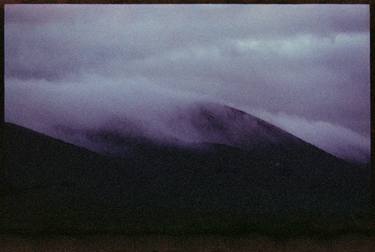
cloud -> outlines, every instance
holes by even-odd
[[[83,78],[78,82],[51,83],[44,80],[22,81],[15,79],[9,79],[4,88],[7,94],[5,98],[5,120],[17,123],[41,132],[93,149],[102,147],[77,134],[65,134],[67,130],[75,130],[85,132],[97,132],[105,129],[125,135],[140,136],[165,141],[170,141],[175,138],[184,139],[184,141],[199,141],[200,137],[195,131],[187,126],[181,127],[176,131],[171,122],[188,114],[192,104],[203,102],[216,102],[212,98],[191,93],[176,91],[160,87],[141,79],[131,79],[120,82],[113,82],[112,80],[90,75]],[[370,146],[370,139],[347,128],[322,121],[314,121],[281,112],[273,113],[264,110],[241,106],[243,110],[281,128],[322,149],[339,157],[354,161],[365,162],[369,160]],[[227,104],[237,108],[235,104]]]
[[[306,119],[310,124],[298,119],[303,129],[313,122],[325,122],[332,131],[342,132],[346,129],[368,140],[370,135],[370,78],[369,5],[5,5],[5,106],[7,117],[17,122],[22,109],[26,109],[30,115],[23,117],[22,122],[25,126],[40,124],[39,120],[47,121],[62,120],[54,115],[54,109],[61,109],[57,115],[71,115],[72,109],[85,115],[81,118],[77,114],[77,123],[87,124],[96,122],[94,113],[84,112],[99,110],[101,115],[126,108],[135,110],[153,104],[149,99],[159,96],[172,101],[174,95],[190,93],[186,100],[194,99],[194,95],[210,97],[214,100],[266,111],[274,115],[283,114]],[[134,95],[137,99],[126,96],[129,102],[123,104],[120,98],[112,98],[123,92]],[[340,133],[335,140],[338,146],[346,133]],[[47,113],[35,119],[43,110],[45,106],[50,106]],[[309,132],[305,131],[299,137],[310,139]],[[357,140],[352,140],[353,146],[364,146]],[[135,91],[136,87],[150,91],[148,93]],[[90,107],[94,100],[98,105]],[[315,139],[324,139],[318,135]]]
[[[118,130],[123,133],[132,133],[152,138],[161,139],[171,137],[177,132],[171,133],[168,123],[171,118],[176,118],[181,112],[185,113],[190,104],[203,101],[210,101],[209,97],[169,90],[153,84],[143,79],[129,79],[121,81],[115,81],[97,76],[90,75],[82,78],[79,82],[51,82],[44,80],[30,80],[26,81],[14,79],[9,79],[5,86],[6,95],[5,100],[5,121],[14,122],[41,132],[56,136],[55,127],[62,127],[74,129],[95,130],[101,130],[109,127],[113,130]]]
[[[251,109],[244,107],[244,110],[287,131],[296,136],[338,157],[358,162],[367,162],[370,158],[370,138],[362,135],[350,129],[324,121],[317,121],[309,120],[305,118],[287,114],[283,112],[276,113],[272,113],[263,110]]]

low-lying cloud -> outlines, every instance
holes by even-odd
[[[221,102],[209,97],[160,87],[141,79],[112,82],[103,78],[90,76],[90,78],[83,78],[79,82],[61,83],[50,83],[44,80],[22,81],[11,78],[4,88],[7,94],[6,99],[5,115],[6,121],[15,122],[26,127],[87,147],[95,149],[93,142],[79,135],[72,135],[60,130],[65,128],[80,131],[100,131],[105,129],[125,135],[140,136],[163,141],[170,141],[174,138],[189,142],[200,142],[199,135],[195,134],[193,130],[181,127],[178,131],[174,130],[170,123],[178,118],[188,117],[192,106],[198,103]],[[238,108],[271,123],[320,148],[339,157],[354,161],[365,162],[369,161],[370,145],[370,139],[347,128],[322,121],[313,121],[293,115],[282,113],[272,113],[267,111],[229,103],[228,105]]]
[[[250,109],[245,107],[244,110],[266,121],[271,123],[308,142],[338,157],[353,161],[366,162],[370,160],[370,138],[362,135],[350,129],[329,122],[321,121],[313,121],[305,118],[287,114],[283,112],[277,113],[271,113],[267,111]]]
[[[5,120],[51,134],[50,126],[60,124],[76,128],[99,127],[109,120],[120,120],[123,115],[144,127],[147,134],[157,136],[158,129],[164,132],[164,120],[194,101],[208,100],[243,108],[309,142],[340,157],[359,160],[368,160],[370,150],[370,78],[369,7],[365,5],[5,5]]]

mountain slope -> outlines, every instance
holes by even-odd
[[[190,120],[203,137],[208,130],[210,135],[200,138],[201,142],[188,145],[162,144],[153,141],[130,138],[118,132],[106,129],[84,133],[96,139],[114,145],[131,144],[132,154],[119,157],[104,156],[12,124],[4,124],[4,164],[2,189],[5,206],[2,210],[2,229],[9,230],[107,230],[113,228],[117,230],[143,230],[148,225],[160,226],[162,222],[191,221],[191,226],[200,222],[199,216],[217,216],[217,220],[239,216],[241,220],[259,216],[328,215],[333,214],[346,216],[359,211],[364,211],[367,206],[369,169],[349,164],[330,155],[267,123],[237,111],[224,115],[208,110],[194,115]],[[253,135],[240,127],[235,118],[240,116],[252,121],[257,132]],[[248,138],[257,136],[257,144],[247,144]],[[223,138],[217,138],[225,131],[229,133]],[[240,133],[232,135],[236,126]]]

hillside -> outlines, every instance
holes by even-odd
[[[119,156],[99,154],[10,123],[4,124],[4,166],[2,180],[2,195],[5,204],[2,210],[1,229],[19,232],[41,232],[51,230],[58,232],[136,232],[153,231],[158,232],[166,226],[173,228],[166,230],[210,230],[211,226],[233,229],[239,224],[252,223],[263,220],[297,218],[306,219],[316,216],[333,216],[344,218],[367,211],[369,169],[361,166],[355,166],[326,153],[275,127],[248,115],[240,115],[256,124],[259,149],[243,141],[247,138],[227,135],[224,142],[213,143],[212,139],[216,139],[215,130],[210,130],[210,135],[202,142],[189,145],[161,144],[154,141],[127,137],[118,132],[106,129],[84,133],[107,144],[131,146],[131,152]],[[217,114],[203,114],[205,119],[199,121],[221,133],[227,127]],[[201,133],[207,130],[198,125]],[[237,123],[232,117],[231,123]]]

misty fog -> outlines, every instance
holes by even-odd
[[[69,141],[78,142],[56,130],[56,126],[64,126],[74,129],[100,129],[109,125],[119,131],[166,141],[177,138],[186,141],[198,141],[200,136],[188,127],[173,128],[170,122],[185,115],[196,104],[216,103],[229,105],[247,112],[275,125],[316,146],[339,157],[367,162],[370,154],[370,115],[369,6],[363,5],[139,5],[5,5],[5,120]],[[134,125],[127,128],[122,125]],[[89,145],[81,139],[83,145]]]

